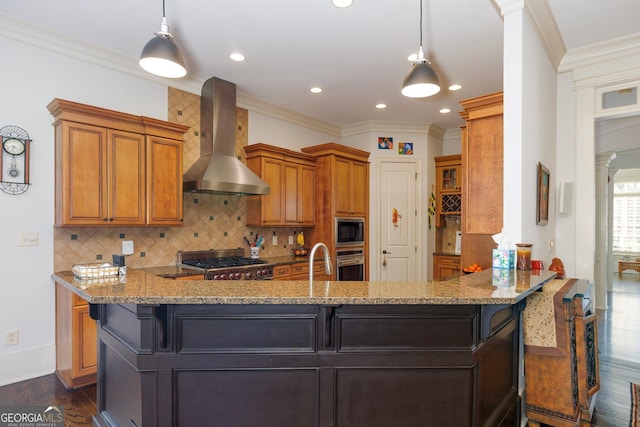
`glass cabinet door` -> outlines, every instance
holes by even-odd
[[[450,167],[442,167],[438,168],[439,175],[438,178],[439,190],[443,192],[459,192],[461,187],[460,182],[460,173],[459,166],[454,166]]]

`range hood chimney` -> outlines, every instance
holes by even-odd
[[[183,191],[244,195],[265,195],[270,193],[270,187],[235,156],[236,100],[236,84],[213,77],[204,82],[201,92],[201,104],[200,157],[183,176]]]

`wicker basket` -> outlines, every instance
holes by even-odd
[[[117,276],[119,271],[118,267],[108,263],[91,263],[89,264],[79,264],[73,265],[72,270],[74,276],[80,279],[96,279],[108,277],[113,276]]]

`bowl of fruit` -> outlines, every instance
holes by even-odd
[[[293,254],[296,256],[307,256],[308,254],[308,249],[303,247],[299,247],[292,249]]]
[[[477,272],[482,271],[482,267],[481,267],[476,263],[474,263],[462,269],[463,273],[468,274],[474,273]]]

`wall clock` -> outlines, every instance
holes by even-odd
[[[29,150],[31,141],[27,132],[23,129],[17,126],[10,125],[0,128],[0,141],[2,148],[0,159],[0,169],[2,172],[0,184],[0,190],[8,194],[16,195],[21,194],[27,191],[29,187]]]

